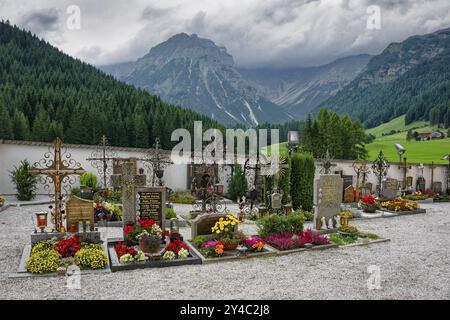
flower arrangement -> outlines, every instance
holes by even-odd
[[[77,251],[81,249],[81,244],[77,236],[73,236],[75,237],[66,237],[60,240],[57,244],[55,250],[56,251],[63,257],[73,257]]]
[[[130,263],[135,261],[138,262],[144,261],[148,259],[145,255],[145,253],[141,251],[137,251],[133,246],[127,246],[124,241],[119,241],[114,244],[114,248],[119,258],[120,263]]]
[[[108,259],[106,255],[103,250],[101,250],[94,248],[83,248],[75,253],[75,263],[83,269],[89,268],[92,269],[104,269],[108,262]]]
[[[165,249],[165,252],[163,256],[163,259],[169,260],[178,259],[182,259],[186,258],[190,256],[189,247],[182,241],[178,239],[174,239],[169,243]]]
[[[235,227],[239,222],[239,220],[235,218],[235,217],[231,215],[227,215],[225,219],[222,217],[219,219],[211,229],[212,233],[217,235],[222,234],[222,235],[227,234],[233,233],[235,229]]]
[[[354,226],[347,225],[345,226],[340,226],[339,231],[343,232],[344,233],[352,234],[356,234],[360,231]]]
[[[243,241],[243,245],[248,248],[249,251],[254,252],[260,252],[263,250],[264,246],[264,241],[258,236],[252,236],[252,237],[244,239]]]
[[[428,190],[430,192],[421,193],[423,192],[416,192],[412,194],[406,195],[405,194],[404,199],[415,201],[421,200],[425,200],[429,198],[433,198],[433,194],[432,192]]]
[[[364,212],[372,213],[376,211],[379,207],[379,205],[375,196],[371,195],[367,195],[362,198],[359,203],[360,207],[362,208]]]
[[[124,233],[127,237],[129,241],[135,244],[139,242],[138,236],[148,235],[149,236],[155,236],[161,239],[163,235],[163,232],[159,225],[152,219],[138,219],[136,224],[134,225],[125,226],[123,229]]]
[[[66,237],[58,241],[55,237],[49,240],[42,241],[33,246],[30,256],[26,263],[27,270],[33,273],[56,272],[59,266],[67,267],[72,264],[77,264],[80,268],[103,269],[107,264],[107,257],[103,249],[99,244],[93,243],[80,242],[79,238],[75,236],[76,237]]]
[[[97,201],[99,202],[94,202],[94,217],[96,222],[101,220],[114,221],[121,221],[122,219],[122,212],[121,208],[117,205],[113,203],[105,201]]]
[[[222,242],[218,241],[209,241],[205,243],[203,243],[201,249],[200,249],[202,253],[208,257],[221,257],[224,253],[224,245]]]
[[[325,236],[320,235],[319,233],[309,229],[299,233],[289,232],[273,233],[268,235],[265,240],[269,244],[275,247],[280,250],[286,250],[304,247],[305,244],[322,245],[328,244],[330,243],[329,239]]]
[[[399,212],[400,211],[412,211],[417,209],[419,204],[415,201],[409,201],[400,197],[390,201],[386,201],[381,203],[381,207],[391,211]]]

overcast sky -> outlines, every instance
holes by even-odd
[[[180,32],[195,33],[225,47],[233,56],[237,65],[244,67],[266,66],[273,67],[306,66],[323,64],[344,56],[361,53],[380,53],[390,42],[401,41],[414,34],[423,34],[450,27],[450,0],[254,0],[48,0],[34,1],[12,0],[0,0],[0,17],[35,33],[68,54],[94,64],[101,65],[134,60],[147,53],[151,47]],[[367,29],[367,20],[375,16],[367,13],[367,8],[374,5],[380,6],[381,14],[381,29]],[[67,28],[67,20],[72,16],[66,12],[70,4],[80,7],[80,29]]]

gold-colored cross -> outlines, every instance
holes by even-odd
[[[58,232],[61,230],[62,224],[62,214],[61,210],[62,206],[62,195],[61,191],[63,179],[67,176],[72,175],[81,175],[86,172],[82,167],[74,168],[70,168],[67,164],[74,162],[69,155],[68,160],[62,160],[62,156],[61,152],[62,142],[60,138],[56,138],[53,142],[54,151],[53,160],[48,161],[49,166],[42,168],[38,168],[39,162],[35,163],[30,171],[33,174],[49,176],[52,180],[54,185],[55,207],[53,215],[54,217],[54,230]],[[48,163],[44,160],[44,164]]]

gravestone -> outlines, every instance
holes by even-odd
[[[72,226],[78,229],[79,222],[83,223],[84,230],[87,232],[94,231],[94,210],[93,206],[94,202],[89,200],[83,199],[72,195],[66,202],[65,208],[66,216],[66,230],[69,231]],[[90,230],[86,230],[86,227],[89,223]],[[80,232],[84,232],[79,230],[78,230]]]
[[[442,192],[442,182],[435,181],[434,183],[433,181],[432,189],[433,193],[437,193],[441,194]]]
[[[282,205],[282,195],[280,193],[276,192],[275,191],[272,195],[271,193],[271,201],[272,209],[276,210],[281,209]]]
[[[337,228],[337,218],[336,218],[340,211],[340,206],[342,201],[343,183],[343,179],[338,175],[329,174],[327,175],[320,175],[318,179],[315,180],[315,188],[314,197],[315,209],[314,222],[316,230],[320,230],[322,226],[322,219],[324,219],[326,227],[329,228],[329,222],[332,221],[333,228]]]
[[[355,202],[355,188],[351,185],[346,188],[345,187],[344,194],[344,203],[351,203]]]
[[[164,231],[165,225],[165,218],[166,196],[166,187],[148,187],[140,188],[135,188],[137,205],[137,210],[141,219],[153,219]]]
[[[398,194],[399,184],[398,179],[388,178],[382,183],[383,186],[381,194],[382,198],[387,200],[396,198]]]
[[[418,177],[417,181],[416,182],[416,191],[425,192],[426,188],[426,181],[424,177]]]
[[[413,177],[409,176],[406,178],[406,186],[407,188],[411,188],[413,185]]]
[[[122,174],[116,174],[111,176],[111,182],[114,188],[122,188],[123,219],[124,225],[132,224],[136,224],[136,206],[135,187],[140,187],[145,186],[146,182],[146,175],[136,175],[135,167],[134,163],[128,162],[122,164]]]
[[[198,216],[192,221],[191,228],[191,240],[195,239],[198,235],[211,235],[211,229],[220,218],[226,218],[227,214],[219,213],[213,213],[209,214],[203,214]]]

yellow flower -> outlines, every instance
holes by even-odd
[[[219,234],[220,234],[220,230],[217,230],[216,233]]]

